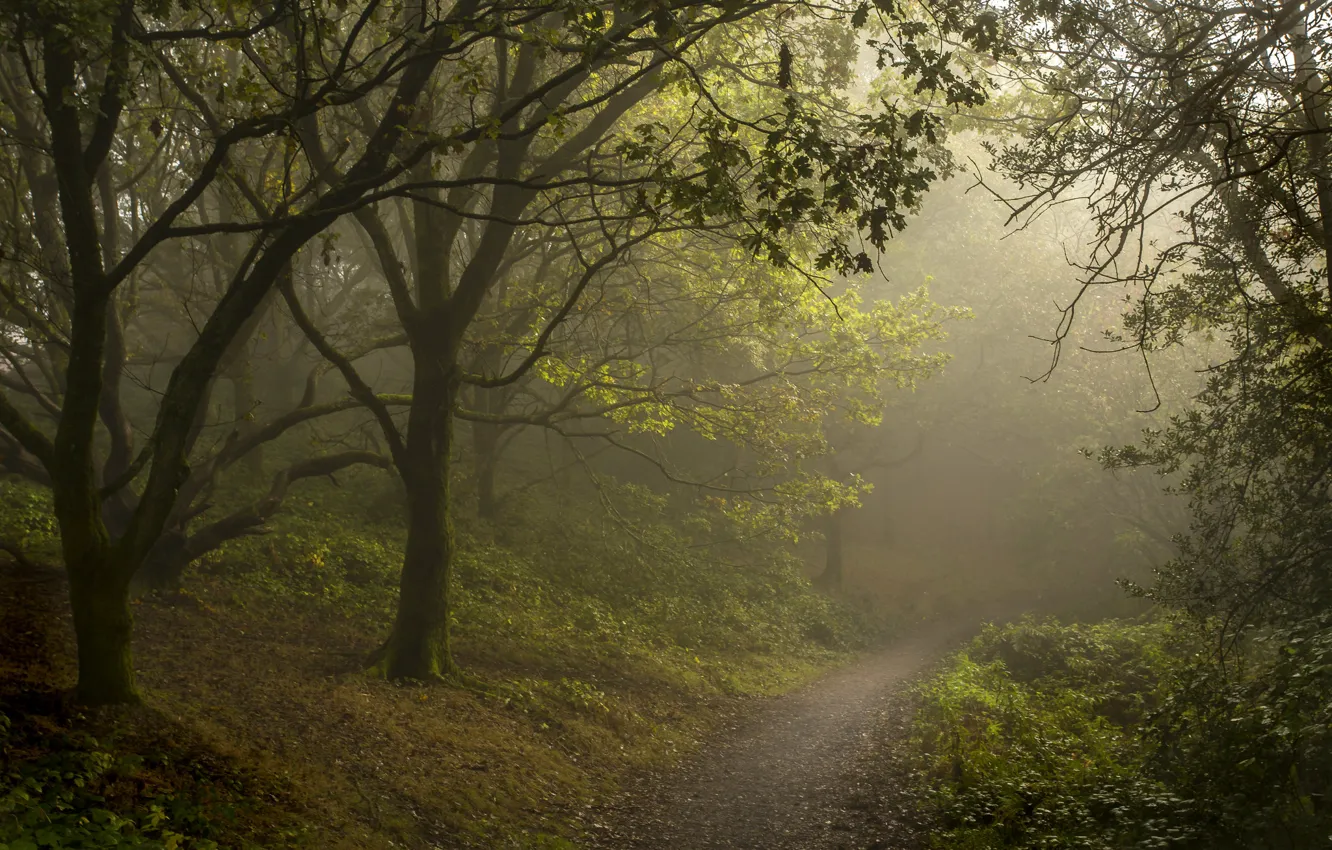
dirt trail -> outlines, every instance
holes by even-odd
[[[805,688],[767,703],[723,731],[688,763],[664,775],[645,778],[602,814],[588,847],[624,850],[708,850],[712,848],[752,848],[766,850],[902,850],[916,846],[917,832],[908,801],[896,786],[903,767],[893,762],[892,744],[904,735],[911,711],[903,687],[909,679],[970,632],[966,628],[937,626],[878,655],[827,676]]]

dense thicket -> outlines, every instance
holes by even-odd
[[[989,628],[920,690],[924,706],[917,723],[918,763],[933,790],[929,802],[952,846],[998,848],[1083,847],[1302,848],[1322,845],[1329,826],[1323,800],[1327,758],[1327,637],[1277,633],[1223,674],[1212,666],[1207,638],[1189,624],[1109,622],[1090,626],[1028,620],[1014,625]]]

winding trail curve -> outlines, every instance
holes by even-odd
[[[800,690],[772,700],[725,729],[687,763],[663,775],[648,777],[625,793],[603,815],[587,846],[607,850],[708,850],[727,848],[774,850],[900,850],[916,846],[918,828],[907,800],[893,785],[901,776],[901,764],[893,769],[893,745],[905,735],[911,712],[904,685],[972,630],[951,624],[933,627],[877,655],[826,676]]]

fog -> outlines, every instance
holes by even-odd
[[[1332,830],[1332,41],[1330,5],[925,0],[562,2],[558,0],[14,0],[0,4],[0,850],[55,848],[859,848],[1315,848]]]
[[[848,524],[848,580],[872,590],[885,606],[924,611],[995,607],[1079,615],[1127,614],[1138,609],[1115,584],[1119,578],[1147,582],[1153,567],[1173,554],[1172,538],[1187,527],[1187,513],[1179,498],[1160,492],[1171,482],[1150,470],[1105,471],[1098,459],[1102,447],[1132,443],[1144,429],[1160,428],[1200,390],[1211,347],[1155,352],[1149,360],[1104,336],[1120,329],[1127,288],[1082,294],[1071,332],[1054,347],[1067,308],[1081,292],[1079,269],[1069,261],[1088,242],[1089,220],[1069,210],[1020,227],[1008,222],[1008,210],[983,187],[999,182],[993,172],[960,173],[933,191],[920,214],[883,257],[875,287],[887,295],[924,282],[936,300],[968,309],[969,316],[950,323],[941,349],[951,358],[941,375],[892,400],[875,453],[904,459],[898,467],[866,472],[875,488]],[[974,137],[957,143],[963,155],[979,152]]]

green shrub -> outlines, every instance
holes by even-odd
[[[11,476],[0,476],[0,540],[26,553],[42,556],[54,556],[58,550],[59,535],[49,491],[34,485],[23,479]]]
[[[721,688],[748,687],[755,669],[791,669],[866,645],[876,630],[871,620],[814,591],[801,573],[799,562],[781,548],[750,541],[746,548],[721,551],[690,538],[688,518],[671,514],[664,499],[638,487],[617,488],[614,522],[596,502],[582,503],[537,488],[507,500],[504,518],[482,524],[460,509],[456,530],[457,554],[454,564],[453,632],[464,653],[524,664],[540,659],[632,661],[668,677],[706,678]],[[395,602],[405,531],[400,513],[357,514],[348,494],[365,492],[357,476],[341,489],[313,481],[270,522],[270,534],[233,540],[194,568],[235,588],[323,607],[330,615],[354,617],[374,628],[387,628]],[[714,517],[705,525],[714,534],[721,519]]]
[[[1332,846],[1332,655],[1332,615],[1324,615],[1252,637],[1245,645],[1234,648],[1223,661],[1192,664],[1164,700],[1147,731],[1155,747],[1154,771],[1192,800],[1213,848],[1308,848]]]
[[[1027,619],[1007,627],[988,627],[965,651],[952,658],[944,671],[921,686],[922,707],[916,723],[916,740],[945,832],[937,838],[939,846],[952,848],[1175,847],[1194,839],[1194,832],[1179,827],[1175,813],[1189,805],[1143,769],[1152,750],[1137,725],[1173,671],[1173,658],[1164,650],[1170,634],[1164,626],[1111,624],[1083,626]]]
[[[1030,620],[986,631],[923,686],[915,733],[922,770],[944,829],[936,843],[947,848],[1185,848],[1200,850],[1300,850],[1331,845],[1332,841],[1332,615],[1254,637],[1220,657],[1184,631],[1161,624],[1135,625],[1114,622],[1089,626]]]
[[[0,848],[7,850],[138,848],[145,850],[215,850],[220,847],[288,847],[300,831],[264,822],[262,845],[248,839],[244,817],[268,805],[248,796],[244,782],[210,765],[195,764],[179,755],[141,747],[141,752],[120,749],[74,728],[51,729],[52,719],[35,717],[0,706],[0,752],[4,755],[0,778]]]

